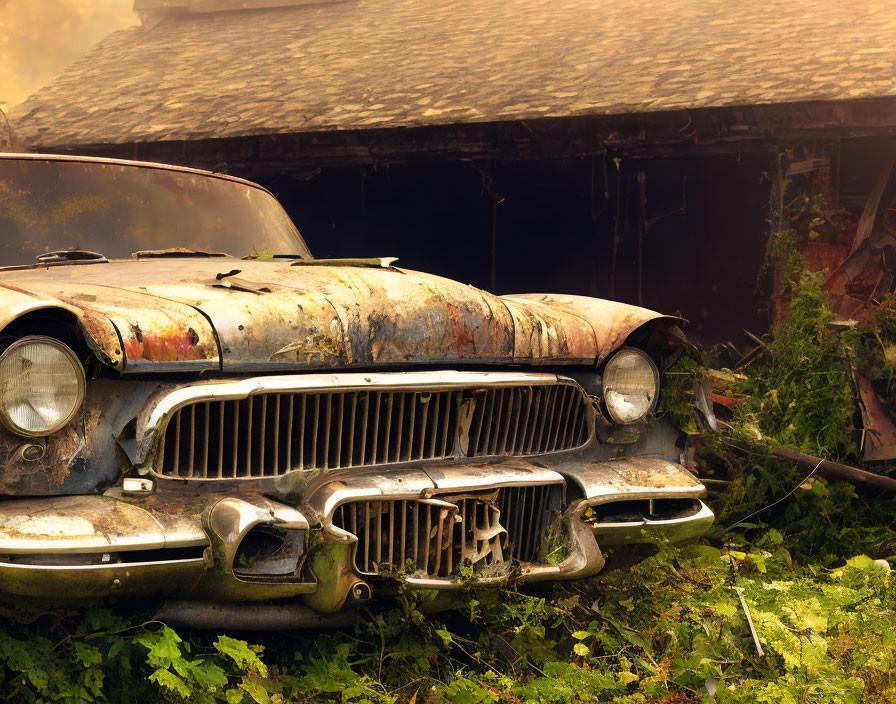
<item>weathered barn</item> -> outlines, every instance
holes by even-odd
[[[883,262],[886,238],[870,238],[888,181],[896,135],[896,24],[883,2],[794,0],[772,8],[759,0],[670,0],[666,2],[559,0],[135,0],[145,26],[116,32],[12,113],[18,134],[29,148],[164,161],[222,170],[259,180],[284,202],[317,256],[397,255],[404,266],[437,272],[502,292],[547,290],[611,297],[685,315],[691,335],[707,343],[743,339],[743,328],[760,332],[768,322],[770,291],[756,288],[771,230],[782,230],[798,213],[803,194],[824,211],[823,221],[801,245],[816,265],[834,268],[865,240],[866,258],[832,282],[849,309],[889,284],[883,274],[869,284],[866,257]]]

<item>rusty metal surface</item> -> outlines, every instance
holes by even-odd
[[[334,614],[324,614],[301,604],[290,603],[266,604],[254,604],[198,601],[192,600],[171,600],[165,602],[153,617],[170,625],[198,629],[254,630],[259,631],[290,631],[302,629],[337,628],[347,628],[354,624],[358,612],[347,610]]]
[[[74,311],[87,332],[104,331],[102,336],[92,337],[96,345],[125,372],[196,371],[219,368],[217,341],[213,329],[203,314],[191,306],[114,285],[117,278],[110,269],[114,264],[0,272],[0,285],[8,285],[51,302],[58,301],[67,311]],[[149,268],[159,264],[158,259],[138,263]],[[4,327],[15,318],[5,315],[2,323]],[[131,281],[137,281],[136,273],[131,271]],[[101,271],[84,272],[99,266]],[[115,336],[107,333],[110,325]]]
[[[630,457],[610,460],[595,460],[583,462],[564,462],[551,468],[578,483],[590,504],[623,499],[654,498],[668,497],[697,498],[705,495],[706,489],[693,475],[680,465],[663,459],[642,457]]]
[[[34,605],[45,610],[49,600],[54,604],[70,602],[80,602],[108,597],[134,597],[161,594],[176,595],[190,592],[206,568],[203,559],[105,565],[95,565],[80,567],[54,567],[12,564],[0,562],[0,594],[4,599]]]
[[[208,538],[202,527],[201,518],[205,511],[221,499],[221,494],[181,494],[169,492],[157,492],[143,496],[124,495],[120,487],[115,487],[103,493],[104,497],[120,501],[148,513],[164,534],[164,548],[178,548],[208,544]]]
[[[0,323],[3,327],[24,311],[46,305],[73,312],[113,364],[128,373],[214,369],[234,372],[450,362],[505,364],[584,364],[603,358],[642,323],[662,318],[659,314],[621,304],[581,297],[536,295],[501,298],[454,281],[408,270],[342,266],[292,267],[288,262],[185,258],[120,261],[102,264],[0,272],[0,286],[11,304]],[[209,283],[219,274],[238,270],[240,279],[269,291],[220,288]]]
[[[124,357],[117,331],[111,321],[107,317],[86,315],[81,308],[69,304],[45,292],[24,290],[0,276],[0,330],[17,319],[28,314],[53,310],[69,313],[76,317],[84,330],[87,338],[98,352],[101,361],[114,368],[121,368]]]
[[[513,296],[504,296],[501,300],[517,302],[532,307],[534,303],[539,303],[551,310],[565,313],[585,320],[590,326],[597,349],[592,354],[596,361],[601,362],[614,350],[623,344],[632,333],[644,324],[655,321],[674,323],[681,322],[679,318],[663,315],[644,308],[606,300],[574,295],[542,294],[520,294]]]
[[[107,496],[87,495],[83,496],[18,499],[0,502],[0,554],[55,554],[68,552],[91,553],[132,550],[152,550],[189,545],[197,546],[206,545],[208,541],[197,517],[190,534],[181,528],[173,545],[168,544],[166,532],[149,510]],[[180,505],[176,508],[183,513],[184,506]]]
[[[862,445],[863,460],[867,462],[872,461],[883,461],[896,459],[896,424],[875,392],[870,380],[866,376],[857,373],[855,376],[858,389],[865,433]]]

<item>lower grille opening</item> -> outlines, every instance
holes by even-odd
[[[337,507],[332,524],[358,537],[355,555],[355,568],[359,573],[373,575],[377,574],[420,575],[445,578],[480,571],[490,565],[515,562],[526,563],[538,562],[542,557],[542,540],[547,526],[564,505],[564,485],[506,487],[486,492],[436,497],[432,499],[352,502]]]
[[[233,570],[235,576],[245,581],[258,581],[271,582],[294,581],[298,579],[299,568],[305,553],[305,531],[294,529],[286,530],[267,525],[259,525],[249,531],[240,543],[234,559]]]
[[[698,512],[700,508],[700,502],[695,499],[665,498],[657,498],[611,502],[591,507],[590,511],[585,518],[594,524],[636,522],[644,519],[657,520],[669,520],[685,517]]]

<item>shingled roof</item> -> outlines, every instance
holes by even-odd
[[[17,131],[28,145],[48,148],[273,134],[530,119],[553,116],[652,112],[682,108],[896,96],[896,16],[889,2],[865,0],[792,0],[771,4],[766,0],[614,0],[351,0],[344,2],[260,10],[169,17],[152,27],[136,27],[113,33],[48,86],[13,111]]]

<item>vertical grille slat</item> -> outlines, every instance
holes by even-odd
[[[433,407],[432,426],[432,430],[430,438],[429,451],[429,456],[435,456],[435,450],[440,428],[439,422],[440,402],[443,395],[441,394],[433,394],[430,403]]]
[[[179,471],[181,459],[180,457],[181,433],[181,417],[182,411],[177,411],[175,418],[175,434],[174,457],[174,463],[175,471]]]
[[[280,459],[281,447],[280,438],[281,416],[281,397],[278,393],[275,397],[273,420],[274,432],[273,443],[271,453],[273,457],[273,465],[271,473],[274,477],[280,475]]]
[[[429,408],[432,404],[433,396],[431,395],[425,399],[421,399],[420,406],[420,438],[418,442],[420,443],[420,448],[414,459],[422,460],[426,452],[426,436],[429,429],[427,422],[429,419]]]
[[[411,459],[413,455],[414,438],[417,402],[417,393],[410,393],[410,407],[408,415],[408,429],[406,434],[407,438],[406,442],[405,453],[402,457],[402,460],[407,461]],[[403,431],[402,436],[406,435]]]
[[[313,427],[310,436],[311,447],[310,450],[311,462],[310,467],[318,467],[317,444],[318,428],[319,424],[320,408],[320,394],[314,394]]]
[[[199,401],[174,410],[160,440],[154,460],[158,474],[191,479],[226,479],[275,477],[294,470],[329,470],[402,462],[490,456],[532,455],[567,450],[583,445],[591,435],[588,401],[577,386],[559,385],[432,391],[354,391],[257,393],[238,400]],[[458,445],[460,411],[464,404],[472,404],[467,427],[467,443]]]
[[[404,426],[405,418],[405,405],[407,394],[401,393],[399,397],[398,417],[396,425],[397,429],[395,436],[396,439],[395,444],[394,461],[399,462],[404,460],[402,441],[405,439],[405,430]]]
[[[294,467],[293,453],[294,439],[295,397],[289,394],[285,399],[281,399],[282,410],[281,433],[281,445],[283,446],[282,463],[282,472],[290,472]]]
[[[368,418],[370,406],[370,394],[368,391],[364,396],[364,409],[360,435],[360,466],[365,466],[367,444],[366,440],[368,431]]]
[[[495,415],[496,396],[497,394],[496,390],[489,390],[486,394],[488,409],[488,416],[485,422],[485,435],[481,447],[482,449],[481,454],[491,454],[488,450],[493,428],[493,422]]]
[[[264,476],[265,460],[265,446],[267,423],[268,395],[262,395],[261,400],[260,427],[258,445],[258,476]],[[252,473],[250,470],[250,477]]]
[[[394,396],[389,394],[386,406],[385,419],[386,423],[385,432],[385,436],[383,445],[384,457],[384,462],[390,462],[390,447],[392,420],[392,416],[394,401]]]
[[[378,392],[376,394],[376,406],[374,416],[374,425],[372,433],[372,442],[371,457],[373,465],[377,463],[378,456],[377,452],[378,446],[379,427],[382,393]]]
[[[353,466],[355,438],[355,428],[358,399],[358,394],[352,394],[350,404],[351,402],[351,408],[348,426],[349,437],[348,438],[348,452],[346,464],[347,468]]]
[[[330,436],[332,423],[333,401],[333,394],[326,394],[326,413],[323,431],[324,433],[322,452],[323,454],[323,468],[326,469],[330,468],[330,455],[331,451],[330,440]]]
[[[249,396],[245,403],[246,411],[246,427],[247,429],[245,457],[245,464],[240,473],[245,476],[251,476],[254,426],[254,419],[253,415],[254,407],[254,397]]]
[[[452,411],[456,405],[456,396],[454,393],[446,394],[446,402],[443,416],[444,416],[442,431],[442,437],[440,455],[444,457],[448,456],[448,439],[451,432],[452,424]]]
[[[200,451],[201,453],[201,476],[204,477],[207,475],[207,460],[209,441],[209,432],[208,403],[204,403],[202,406],[203,411],[202,415],[203,433]],[[192,462],[191,460],[191,476],[192,474]]]
[[[345,392],[338,394],[338,410],[334,428],[336,432],[335,446],[334,467],[339,468],[344,466],[342,453],[343,449],[343,438],[344,434],[343,429],[345,402]]]
[[[406,561],[407,525],[407,501],[403,500],[401,502],[401,519],[400,542],[400,556],[399,569],[403,570]]]

